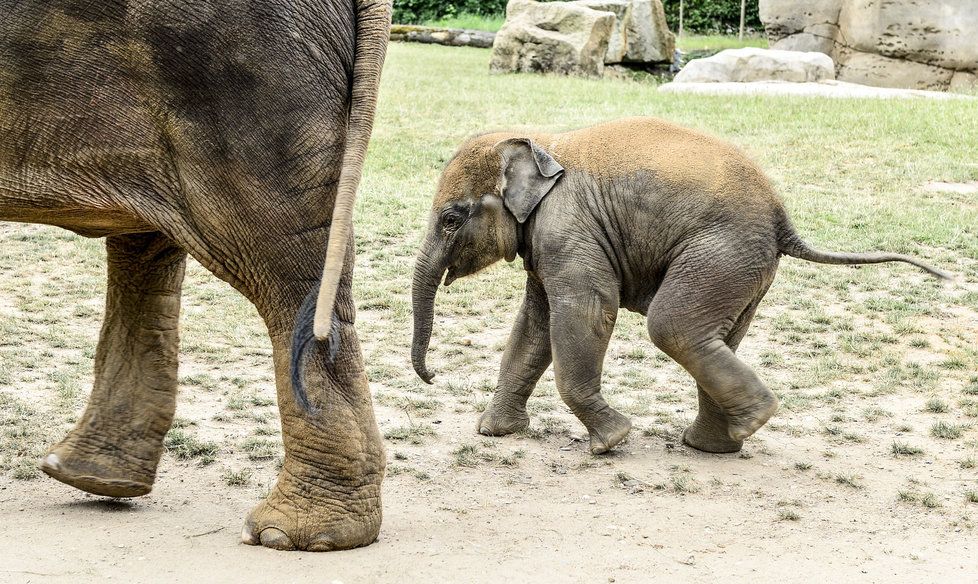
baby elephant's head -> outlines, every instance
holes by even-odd
[[[429,219],[428,230],[417,260],[412,289],[414,328],[412,359],[415,370],[424,381],[430,383],[433,376],[426,368],[425,360],[432,330],[434,299],[443,275],[446,286],[460,277],[472,274],[502,259],[512,261],[517,255],[519,225],[524,223],[560,177],[564,170],[549,153],[528,138],[491,134],[475,138],[462,146],[443,171]]]

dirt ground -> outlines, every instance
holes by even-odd
[[[474,433],[475,420],[489,398],[506,320],[455,339],[437,338],[432,363],[442,374],[430,389],[414,381],[407,353],[371,337],[388,312],[361,304],[360,327],[390,464],[384,487],[385,518],[380,540],[368,548],[328,554],[282,553],[238,544],[241,520],[273,481],[280,449],[267,341],[251,306],[194,263],[189,272],[183,320],[182,384],[176,426],[215,448],[213,455],[164,456],[155,490],[145,498],[117,501],[90,496],[32,472],[35,457],[67,430],[83,406],[102,299],[99,244],[47,227],[4,224],[0,234],[5,249],[0,308],[4,328],[2,384],[6,472],[0,478],[0,582],[417,582],[539,582],[760,581],[973,582],[978,572],[977,505],[966,497],[976,489],[974,403],[969,397],[978,392],[973,344],[978,312],[959,301],[974,296],[975,283],[937,284],[909,269],[881,268],[895,289],[917,286],[932,290],[934,310],[913,316],[916,342],[866,351],[843,334],[810,332],[834,352],[840,373],[820,374],[788,349],[782,362],[771,356],[791,308],[770,303],[741,351],[781,393],[785,408],[736,455],[706,455],[680,445],[675,436],[696,411],[693,384],[642,337],[642,318],[623,313],[607,361],[608,401],[632,415],[637,428],[612,455],[596,457],[587,453],[581,427],[559,402],[550,371],[531,400],[532,431],[520,436],[488,440]],[[829,320],[874,335],[891,326],[851,306],[831,301],[823,306]],[[801,266],[777,287],[818,271],[841,270],[856,293],[867,270]],[[954,438],[933,436],[938,421],[959,430]],[[899,356],[874,372],[869,364],[892,353]],[[453,364],[452,358],[467,359],[480,375]],[[498,269],[476,284],[490,287]],[[855,374],[844,369],[861,363],[868,369]],[[808,333],[800,332],[799,351],[808,345]],[[456,317],[440,316],[443,329]]]

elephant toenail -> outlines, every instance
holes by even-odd
[[[324,537],[320,537],[310,543],[306,549],[307,551],[316,552],[332,551],[337,547],[331,538]]]
[[[266,547],[281,550],[293,550],[295,548],[290,538],[279,528],[269,527],[262,530],[260,535],[261,544]]]
[[[241,539],[242,543],[249,545],[258,545],[260,542],[254,533],[249,525],[245,525],[241,532]]]
[[[47,455],[44,459],[42,463],[43,466],[53,470],[60,470],[60,459],[56,454],[52,453]]]

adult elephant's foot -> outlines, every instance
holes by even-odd
[[[779,400],[771,390],[764,388],[743,403],[726,410],[728,425],[728,435],[734,441],[742,441],[752,435],[766,423],[777,411],[779,407]]]
[[[626,417],[609,406],[602,414],[598,422],[589,428],[590,448],[591,453],[597,455],[606,453],[624,440],[632,426],[631,421]]]
[[[495,397],[478,420],[477,428],[479,433],[488,436],[503,436],[526,430],[529,426],[529,418],[524,407],[520,407],[501,405]]]
[[[111,497],[134,497],[148,494],[152,488],[162,445],[153,448],[148,445],[126,444],[107,446],[97,444],[75,437],[73,433],[49,451],[41,460],[40,467],[43,472],[59,481],[92,494]]]
[[[726,420],[704,420],[702,414],[683,432],[682,441],[687,445],[701,451],[711,453],[732,453],[739,452],[742,448],[744,442],[731,439],[727,430]]]
[[[359,496],[352,495],[332,500],[324,495],[313,497],[310,493],[320,490],[320,485],[311,482],[298,484],[295,479],[283,473],[275,487],[265,500],[252,510],[246,520],[241,535],[243,543],[250,545],[259,545],[280,550],[329,551],[349,549],[368,545],[376,540],[380,529],[382,514],[379,484],[365,487]]]

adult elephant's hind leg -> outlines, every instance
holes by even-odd
[[[108,280],[105,317],[95,358],[95,382],[86,410],[74,429],[43,458],[40,469],[64,483],[94,494],[117,497],[132,497],[150,493],[163,447],[163,438],[172,423],[177,389],[178,327],[181,287],[184,276],[186,253],[160,233],[108,237],[107,241],[108,261]]]
[[[351,246],[337,296],[336,307],[338,339],[334,356],[326,343],[314,342],[301,365],[305,388],[312,407],[308,412],[296,401],[291,382],[290,361],[294,328],[301,298],[284,289],[266,290],[254,293],[260,312],[268,323],[272,343],[285,456],[278,480],[265,499],[249,513],[242,531],[243,543],[285,550],[330,551],[369,545],[378,537],[382,516],[380,488],[386,465],[384,450],[375,420],[360,347],[354,326],[355,314],[351,292],[353,255]],[[298,274],[314,272],[322,267],[316,256],[308,253],[305,266],[296,269]]]

